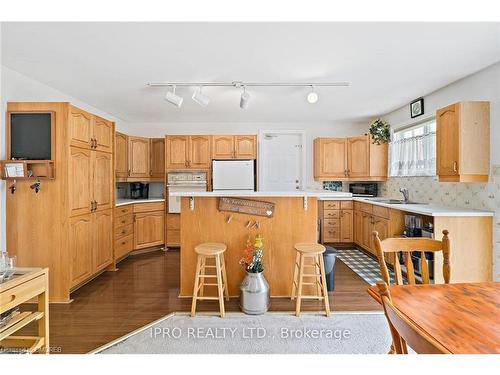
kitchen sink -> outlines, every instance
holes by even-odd
[[[408,202],[403,201],[405,200],[389,199],[382,199],[375,198],[371,199],[368,199],[368,200],[381,203],[388,204],[424,204],[426,203],[414,202],[410,201]]]

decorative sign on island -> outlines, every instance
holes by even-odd
[[[274,212],[275,204],[267,202],[239,198],[225,197],[219,197],[219,205],[218,209],[221,211],[225,211],[234,212],[267,217],[272,217]]]

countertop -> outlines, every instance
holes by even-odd
[[[309,191],[259,191],[255,192],[241,191],[207,192],[178,192],[170,193],[171,196],[188,197],[218,197],[222,196],[239,197],[311,197],[320,200],[350,200],[362,202],[422,215],[438,217],[489,217],[494,216],[494,212],[482,210],[457,208],[446,207],[432,204],[391,204],[379,202],[375,199],[388,199],[380,197],[373,199],[374,198],[352,197],[351,193],[344,192],[320,191],[311,190]]]
[[[132,204],[148,203],[155,202],[163,202],[166,200],[163,198],[157,198],[151,197],[153,198],[143,199],[116,199],[115,206],[116,207]]]

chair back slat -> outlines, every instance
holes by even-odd
[[[443,254],[443,275],[445,283],[449,283],[451,271],[450,260],[450,246],[447,230],[443,230],[443,237],[441,241],[425,238],[388,238],[381,241],[376,231],[373,232],[373,237],[378,260],[381,272],[382,278],[386,283],[389,283],[389,273],[385,259],[385,253],[394,254],[394,262],[393,266],[395,275],[395,284],[402,285],[403,281],[402,273],[398,255],[400,251],[403,254],[407,279],[409,284],[416,284],[416,279],[412,259],[412,252],[420,251],[421,257],[420,261],[421,269],[421,281],[426,284],[430,283],[429,271],[425,256],[425,252],[436,252],[441,251]]]
[[[378,283],[377,285],[381,298],[393,341],[395,352],[398,354],[407,354],[407,343],[416,352],[420,354],[448,354],[451,352],[421,329],[410,320],[393,305],[389,289],[387,283]]]
[[[425,252],[421,250],[420,255],[420,267],[421,271],[422,283],[427,284],[431,283],[430,282],[428,266],[425,256]]]

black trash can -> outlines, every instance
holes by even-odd
[[[323,254],[324,265],[325,269],[325,273],[327,288],[328,291],[335,291],[335,282],[334,278],[335,274],[336,250],[332,247],[326,246],[326,250]]]

